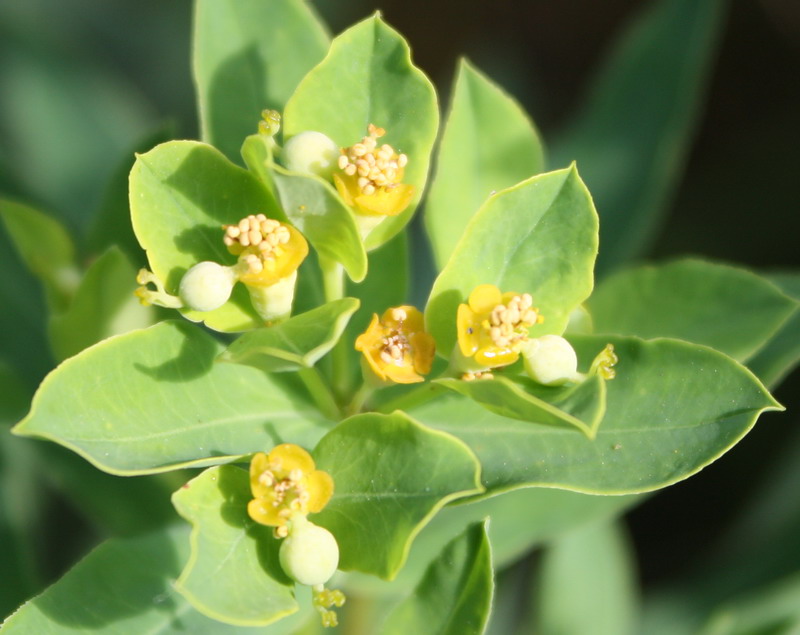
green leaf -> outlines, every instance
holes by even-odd
[[[611,333],[644,337],[672,337],[710,346],[740,361],[747,360],[766,344],[799,306],[767,280],[743,269],[692,259],[685,259],[661,265],[641,267],[618,273],[604,280],[587,302],[596,333]]]
[[[438,352],[447,357],[456,343],[456,313],[459,304],[465,302],[473,289],[480,284],[494,284],[503,292],[529,293],[546,321],[531,329],[532,336],[563,332],[571,311],[591,293],[593,282],[593,266],[597,251],[597,216],[590,197],[575,168],[571,167],[537,176],[492,196],[473,217],[445,267],[434,283],[426,310],[426,325],[436,340]]]
[[[228,462],[239,456],[286,441],[312,447],[326,429],[312,405],[297,394],[298,389],[289,375],[272,376],[243,365],[213,363],[223,348],[216,340],[190,323],[167,321],[150,328],[110,338],[65,361],[45,379],[34,398],[30,413],[13,431],[18,434],[49,439],[70,448],[106,472],[127,475],[159,472],[187,466],[200,467]]]
[[[653,239],[658,223],[682,172],[700,109],[722,23],[724,3],[720,0],[662,0],[650,5],[623,37],[600,71],[583,109],[576,117],[559,143],[553,146],[553,165],[563,165],[576,160],[602,216],[602,246],[598,266],[603,271],[613,268],[642,252]]]
[[[444,267],[469,220],[489,196],[543,171],[544,167],[544,154],[542,145],[534,125],[517,102],[500,88],[462,58],[452,92],[450,109],[439,148],[435,173],[425,207],[425,224],[439,270]]]
[[[227,265],[235,264],[236,258],[225,249],[221,225],[236,223],[248,214],[263,213],[272,218],[284,220],[284,216],[273,196],[253,175],[229,162],[220,152],[208,145],[191,141],[173,141],[161,145],[138,157],[130,176],[130,201],[133,226],[138,240],[147,253],[151,269],[165,284],[168,292],[176,295],[181,278],[188,269],[199,262],[208,260]],[[209,312],[184,311],[185,316],[220,331],[240,331],[263,326],[263,320],[254,312],[245,285],[237,285],[230,300],[220,308]]]
[[[61,310],[66,307],[78,281],[79,274],[75,265],[75,250],[72,240],[63,225],[55,219],[31,207],[6,200],[0,200],[0,217],[22,260],[31,272],[43,282],[49,307],[53,311]]]
[[[534,547],[569,530],[595,520],[612,518],[640,500],[641,496],[593,496],[563,490],[530,487],[513,490],[489,497],[447,505],[423,528],[413,542],[407,562],[392,583],[376,581],[374,577],[352,572],[347,574],[345,583],[348,589],[354,589],[365,595],[396,594],[400,591],[410,592],[421,578],[429,562],[439,554],[446,544],[471,523],[490,517],[489,534],[495,568],[501,569],[515,562]]]
[[[427,633],[439,635],[479,635],[484,632],[490,611],[494,588],[491,550],[484,521],[470,526],[447,546],[438,558],[431,563],[424,577],[411,596],[401,603],[388,617],[383,632],[389,635],[403,635],[409,633]]]
[[[748,361],[748,366],[767,386],[775,386],[795,367],[800,357],[800,274],[795,273],[777,274],[766,277],[791,298],[797,302],[795,310],[781,328],[767,344],[753,358]]]
[[[408,223],[424,189],[433,145],[438,127],[438,106],[434,88],[425,75],[411,63],[410,50],[406,42],[376,14],[352,27],[334,39],[327,57],[305,77],[286,105],[284,121],[284,139],[307,130],[321,131],[342,147],[348,147],[362,139],[370,122],[387,130],[384,141],[409,157],[403,181],[416,189],[411,205],[400,215],[388,218],[369,234],[366,245],[369,250],[387,241]]]
[[[256,130],[262,110],[266,108],[282,110],[303,76],[324,57],[329,45],[327,33],[308,4],[301,0],[282,0],[267,2],[260,0],[198,0],[195,10],[193,58],[193,72],[197,87],[199,111],[203,140],[216,146],[231,160],[237,160],[243,138]]]
[[[63,360],[110,336],[151,325],[155,318],[153,308],[142,306],[134,294],[136,287],[136,271],[119,248],[112,247],[93,263],[83,278],[67,310],[52,317],[48,329],[53,350],[57,360]]]
[[[389,415],[373,413],[355,416],[339,424],[320,441],[313,453],[318,469],[329,472],[334,479],[335,491],[330,503],[313,521],[328,528],[336,537],[340,547],[340,569],[358,570],[391,580],[403,565],[412,541],[421,528],[449,501],[480,492],[478,465],[472,452],[453,436],[426,428],[400,412]]]
[[[280,635],[290,632],[298,626],[300,620],[293,617],[268,628],[245,628],[230,626],[208,618],[195,610],[173,587],[173,582],[189,552],[189,528],[183,524],[175,527],[131,539],[111,539],[97,548],[52,586],[25,604],[3,623],[0,633],[40,633],[116,635],[123,633],[158,633],[164,635],[252,635]]]
[[[331,184],[316,176],[302,175],[287,170],[274,162],[265,138],[260,135],[252,135],[246,139],[242,148],[242,155],[251,171],[258,176],[280,201],[284,212],[289,221],[300,230],[320,255],[341,263],[353,281],[361,281],[367,273],[367,256],[352,212],[343,202]]]
[[[282,570],[278,557],[280,541],[273,536],[272,528],[257,523],[248,516],[247,505],[252,498],[248,472],[235,466],[226,465],[209,468],[173,494],[173,503],[180,514],[192,524],[191,555],[175,587],[197,610],[217,620],[240,626],[253,626],[269,624],[299,610],[293,592],[294,584]]]
[[[794,573],[775,582],[729,599],[715,610],[702,631],[702,635],[794,635],[800,628],[800,573]]]
[[[593,438],[606,410],[606,394],[605,381],[596,373],[578,385],[555,387],[541,386],[529,381],[523,387],[505,377],[497,376],[491,379],[468,381],[451,378],[437,379],[437,383],[474,400],[489,410],[501,416],[549,426],[576,428],[589,438]]]
[[[249,365],[267,372],[286,372],[311,367],[333,347],[341,336],[350,318],[360,305],[356,298],[344,298],[326,304],[303,314],[297,315],[274,327],[259,329],[245,334],[232,343],[220,357],[220,361]]]
[[[541,565],[538,596],[539,606],[535,611],[537,627],[535,632],[545,635],[568,633],[590,633],[598,635],[623,635],[636,633],[636,576],[631,547],[622,528],[617,523],[601,522],[582,527],[558,538],[544,553]]]
[[[467,399],[453,396],[410,409],[411,415],[426,424],[461,438],[474,450],[482,465],[482,481],[490,493],[527,485],[554,486],[587,493],[608,494],[637,493],[660,488],[690,476],[722,455],[748,432],[762,412],[782,409],[750,371],[717,351],[677,340],[659,339],[650,341],[612,336],[572,336],[579,360],[591,360],[610,341],[619,357],[616,378],[607,383],[607,408],[605,417],[594,441],[568,430],[531,424],[493,414]]]

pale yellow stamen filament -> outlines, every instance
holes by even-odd
[[[338,158],[338,167],[350,176],[359,175],[357,183],[360,190],[364,195],[372,195],[380,188],[389,189],[395,187],[399,184],[402,170],[408,163],[408,157],[404,154],[397,154],[392,146],[388,144],[384,144],[379,147],[376,140],[385,134],[385,130],[370,124],[368,128],[368,134],[360,142],[342,150],[343,154]]]

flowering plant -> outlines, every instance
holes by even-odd
[[[306,4],[290,0],[236,4],[197,0],[195,55],[203,141],[168,140],[137,156],[128,180],[131,223],[148,263],[135,278],[122,254],[112,255],[130,275],[120,284],[140,299],[136,324],[65,358],[42,383],[15,434],[56,441],[110,475],[135,476],[175,473],[183,481],[170,499],[182,520],[130,544],[130,552],[153,563],[158,580],[178,577],[163,593],[190,615],[192,633],[213,633],[229,627],[270,627],[265,632],[311,632],[357,614],[345,597],[397,599],[382,621],[384,632],[483,633],[493,604],[494,572],[543,540],[535,518],[549,515],[558,532],[617,515],[640,495],[686,479],[722,455],[749,431],[763,411],[783,409],[764,386],[786,368],[785,356],[768,349],[799,303],[767,279],[724,265],[691,259],[615,272],[594,288],[601,226],[577,154],[547,161],[536,129],[515,101],[467,62],[461,62],[438,146],[439,107],[433,85],[413,63],[405,40],[376,14],[329,40]],[[429,294],[414,307],[409,300],[409,243],[422,232],[432,248],[435,277]],[[22,608],[1,630],[43,630],[47,594]],[[266,98],[256,105],[233,100],[218,84],[246,76]],[[95,276],[116,281],[116,270],[101,259],[92,266],[65,310],[65,323]],[[257,33],[231,41],[220,24],[245,17],[245,4],[259,17]],[[229,65],[230,51],[244,54],[253,45],[262,57],[262,76]],[[160,612],[144,608],[134,616],[137,631],[172,628]],[[116,565],[107,552],[97,552],[84,565],[97,572]],[[10,202],[2,208],[5,220],[27,231],[23,214]],[[615,233],[602,266],[609,270],[622,251]],[[426,195],[421,226],[408,228]],[[582,496],[594,502],[574,512],[573,501]],[[154,306],[177,312],[157,320]],[[51,589],[66,588],[74,571]]]

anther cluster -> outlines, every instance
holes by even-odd
[[[363,138],[361,142],[342,150],[343,154],[338,158],[338,167],[350,176],[358,175],[357,185],[363,194],[368,196],[373,194],[380,188],[390,189],[397,186],[402,180],[404,167],[408,164],[408,157],[404,154],[397,154],[392,146],[388,144],[379,145],[377,140],[385,134],[385,130],[369,123],[368,130],[368,135]]]
[[[382,339],[383,347],[380,354],[382,362],[395,364],[402,363],[405,353],[410,351],[410,345],[407,338],[402,331],[402,324],[407,318],[407,314],[405,310],[401,308],[393,308],[391,311],[391,319],[398,323],[397,329],[387,336]]]
[[[516,295],[506,304],[498,304],[492,310],[485,326],[488,327],[490,336],[494,344],[499,347],[505,347],[527,340],[527,329],[537,323],[542,321],[536,309],[532,308],[532,296],[526,293],[521,295]]]
[[[257,478],[261,484],[271,489],[274,495],[270,505],[277,508],[282,507],[278,512],[278,516],[287,520],[295,513],[308,513],[308,502],[311,496],[303,484],[303,472],[299,469],[292,469],[286,478],[278,480],[272,471],[266,470]],[[286,525],[282,525],[275,528],[276,537],[282,538],[288,535],[288,529]]]
[[[222,226],[225,231],[223,240],[229,251],[236,256],[248,251],[242,260],[247,264],[249,273],[257,274],[263,270],[265,260],[280,256],[282,252],[281,245],[287,244],[291,237],[289,230],[278,221],[268,218],[264,214],[250,215],[240,220],[238,224]]]

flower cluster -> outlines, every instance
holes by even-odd
[[[247,285],[255,311],[268,323],[283,319],[290,315],[298,268],[308,254],[308,244],[300,232],[290,225],[268,218],[263,214],[251,214],[234,224],[223,225],[223,242],[230,253],[238,257],[237,265],[227,266],[210,261],[203,261],[190,268],[181,280],[178,297],[168,294],[163,284],[151,271],[141,270],[137,279],[140,285],[136,292],[143,304],[155,304],[171,308],[185,308],[203,312],[215,310],[227,302],[237,281]],[[146,287],[152,283],[156,290]]]
[[[368,376],[373,376],[384,382],[405,383],[421,382],[425,379],[421,376],[430,372],[435,350],[433,337],[424,330],[424,320],[420,311],[412,306],[403,305],[386,310],[380,319],[375,315],[366,331],[357,338],[355,344],[356,350],[362,352],[368,368]]]
[[[250,465],[250,484],[253,497],[247,508],[249,516],[258,523],[273,527],[276,538],[283,539],[279,553],[279,560],[284,571],[297,582],[313,587],[313,604],[320,614],[324,626],[337,626],[337,617],[331,606],[341,607],[346,599],[341,591],[325,589],[324,585],[337,570],[339,556],[338,543],[328,530],[309,521],[307,515],[321,511],[333,495],[334,481],[328,473],[316,469],[312,457],[302,448],[293,444],[280,444],[267,453],[255,453]]]

